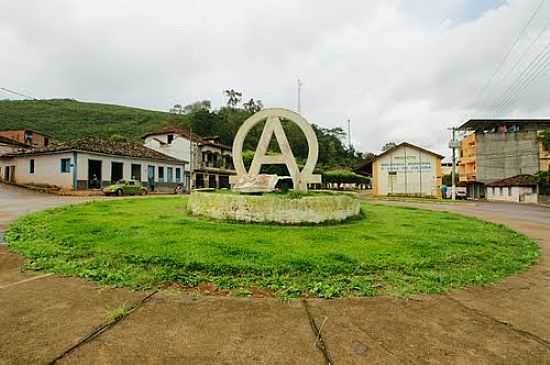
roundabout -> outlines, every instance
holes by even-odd
[[[81,277],[107,285],[141,288],[164,286],[174,283],[184,287],[195,288],[207,283],[217,288],[252,290],[256,288],[264,289],[281,298],[398,295],[445,292],[449,289],[483,285],[524,270],[537,261],[539,250],[536,243],[524,236],[502,226],[451,213],[418,209],[362,204],[361,209],[366,217],[332,226],[286,226],[266,224],[246,224],[216,221],[190,215],[187,211],[188,198],[145,198],[99,201],[38,212],[19,219],[6,233],[10,249],[27,258],[27,268]]]

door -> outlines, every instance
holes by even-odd
[[[214,175],[209,175],[208,179],[209,183],[209,188],[217,188],[216,180],[216,176]]]
[[[147,175],[148,187],[149,191],[154,191],[155,187],[155,167],[150,165],[148,167],[148,177]]]
[[[91,189],[97,189],[101,188],[102,174],[102,161],[98,160],[88,160],[88,188]]]
[[[111,165],[111,183],[115,183],[121,180],[123,180],[123,163],[119,162],[112,162]]]
[[[394,193],[394,189],[396,188],[397,182],[397,172],[393,171],[392,171],[388,173],[388,189],[389,193]]]

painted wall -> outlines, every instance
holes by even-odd
[[[532,187],[523,187],[513,186],[511,187],[486,187],[486,196],[487,200],[496,201],[504,201],[520,203],[538,203],[538,195],[536,191],[534,193]]]
[[[158,135],[152,135],[145,138],[144,145],[147,147],[164,154],[175,158],[181,160],[188,162],[190,161],[190,146],[191,142],[187,139],[179,135],[174,134],[174,140],[168,145],[168,134],[160,134]],[[186,171],[189,171],[189,164],[186,164]],[[193,156],[195,165],[196,161],[195,161],[197,157]],[[166,144],[159,143],[158,141],[161,141]],[[194,144],[194,148],[196,148],[196,144]]]
[[[177,183],[176,178],[176,168],[179,168],[181,172],[180,183],[186,182],[185,181],[183,164],[173,164],[161,161],[155,161],[122,157],[98,155],[89,153],[78,152],[77,157],[77,176],[80,186],[89,180],[88,172],[89,172],[89,160],[101,161],[101,179],[104,185],[110,184],[112,180],[112,162],[123,163],[123,180],[131,180],[135,178],[132,175],[132,164],[141,165],[141,182],[145,185],[148,181],[148,166],[154,166],[154,183],[170,183],[169,188],[171,188]],[[172,182],[168,182],[168,168],[172,168],[173,174]],[[164,167],[164,178],[159,180],[159,167]]]
[[[377,159],[373,165],[373,193],[377,195],[398,194],[425,195],[440,196],[441,172],[441,160],[436,156],[411,147],[403,146]]]
[[[0,160],[0,164],[4,172],[5,166],[15,166],[15,183],[20,184],[44,184],[61,187],[65,189],[72,189],[73,181],[72,167],[68,173],[61,173],[61,159],[67,158],[74,162],[73,153],[61,153],[63,154],[42,155],[38,155],[30,157],[19,157],[6,160]],[[30,173],[30,160],[34,160],[34,173]]]

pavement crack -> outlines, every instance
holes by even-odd
[[[314,345],[320,350],[323,355],[326,365],[334,365],[334,363],[329,352],[326,344],[321,333],[322,328],[318,327],[310,311],[309,304],[306,300],[302,300],[303,305],[315,337]],[[326,318],[324,323],[323,321],[323,325],[325,324],[327,319]]]
[[[525,337],[537,342],[545,347],[550,352],[550,342],[530,332],[516,327],[509,322],[500,320],[493,317],[480,310],[470,307],[465,304],[459,300],[449,295],[446,295],[448,298],[462,307],[469,311],[494,322],[511,330],[520,336]]]
[[[148,301],[156,294],[158,293],[158,290],[154,290],[139,301],[130,305],[125,308],[126,314],[118,318],[113,319],[102,324],[95,328],[92,332],[87,335],[83,337],[76,343],[68,348],[60,354],[46,364],[50,365],[55,364],[64,357],[82,345],[86,343],[90,342],[99,336],[103,333],[115,326],[118,322],[122,321]]]

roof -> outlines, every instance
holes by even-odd
[[[1,130],[0,129],[0,133],[5,132],[12,132],[25,131],[29,131],[33,133],[48,137],[50,137],[49,135],[39,131],[34,130],[30,128],[17,128],[19,129]]]
[[[144,139],[150,136],[168,134],[176,134],[193,141],[201,145],[208,145],[231,150],[231,147],[217,142],[215,141],[220,137],[216,136],[202,137],[197,134],[193,133],[189,130],[176,127],[168,127],[152,132],[147,133],[141,137]]]
[[[197,134],[193,133],[189,130],[176,127],[167,127],[156,131],[147,133],[141,137],[144,139],[150,136],[156,135],[171,134],[175,134],[180,135],[195,142],[203,142],[203,138]]]
[[[470,119],[457,128],[459,130],[469,130],[490,129],[495,128],[503,124],[510,125],[516,124],[520,125],[524,125],[528,124],[533,125],[538,128],[550,128],[550,119]]]
[[[441,159],[445,157],[441,155],[434,152],[418,146],[411,144],[407,142],[403,142],[383,152],[375,157],[375,159],[379,159],[381,157],[398,149],[402,147],[408,147],[416,149],[435,156]]]
[[[538,186],[538,182],[536,176],[523,174],[524,175],[518,175],[500,180],[494,181],[486,185],[492,187],[520,186],[525,187]]]
[[[80,138],[82,139],[72,140],[64,143],[51,145],[47,147],[35,148],[29,151],[9,154],[3,156],[11,157],[33,155],[48,154],[64,152],[71,152],[75,151],[128,157],[166,161],[171,162],[184,162],[139,144],[122,142],[115,142],[94,137]]]
[[[30,146],[26,144],[20,142],[3,136],[0,136],[0,143],[5,144],[7,144],[19,147],[29,148]]]

